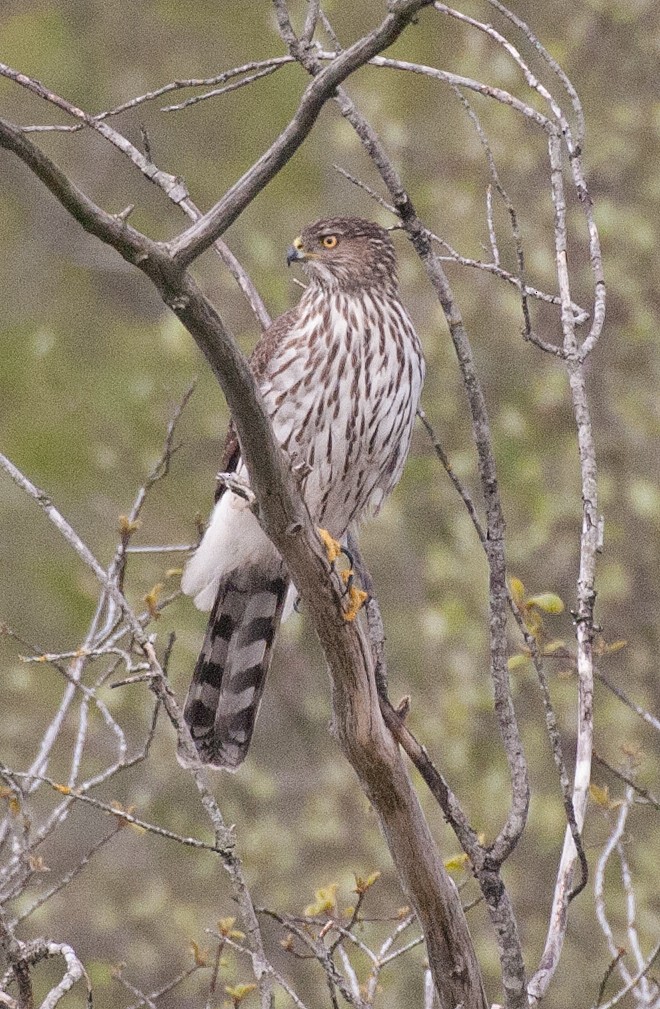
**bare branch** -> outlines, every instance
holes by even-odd
[[[569,78],[557,62],[543,46],[527,24],[520,18],[512,12],[498,0],[486,0],[512,23],[522,31],[528,41],[540,55],[557,77],[568,94],[577,117],[578,125],[576,140],[577,145],[581,146],[584,142],[585,126],[583,110],[579,97]]]
[[[644,966],[613,998],[594,1009],[611,1009],[621,1001],[627,994],[633,990],[640,981],[646,976],[653,966],[660,955],[660,942],[654,948],[647,960]]]
[[[515,287],[528,298],[532,298],[554,305],[560,305],[560,298],[556,295],[552,295],[527,284],[522,289],[519,277],[509,272],[498,264],[475,259],[461,255],[439,236],[429,231],[429,235],[432,241],[437,243],[449,255],[436,257],[442,262],[453,262],[459,265],[480,270],[498,277]],[[364,191],[383,208],[396,215],[395,207],[378,194],[367,184],[339,165],[334,165],[337,171],[349,181]],[[546,342],[535,336],[534,340],[541,349],[563,359],[564,353],[562,348]],[[575,302],[572,306],[575,316],[575,325],[582,325],[588,320],[589,314]],[[401,228],[401,224],[394,227]]]
[[[45,100],[63,109],[71,116],[82,121],[78,128],[87,127],[94,129],[130,160],[148,180],[158,186],[173,203],[181,208],[194,222],[201,217],[201,212],[191,199],[184,181],[179,177],[159,170],[152,160],[147,146],[145,155],[123,135],[101,120],[111,113],[92,116],[35,80],[0,62],[0,74],[13,80]],[[270,317],[257,291],[248,275],[226,244],[219,239],[214,244],[214,248],[242,290],[261,328],[265,329],[270,324]],[[127,103],[114,111],[122,111],[126,108],[131,107],[132,103]],[[127,220],[127,212],[116,216],[118,220]],[[271,69],[277,69],[281,62],[275,59]],[[142,99],[135,99],[133,104],[138,104]],[[235,71],[227,71],[227,75],[233,75]],[[143,98],[153,97],[157,92]],[[244,68],[237,68],[238,73]]]
[[[93,118],[99,121],[115,116],[172,92],[178,90],[202,87],[211,87],[222,83],[234,77],[249,73],[267,67],[277,67],[294,61],[288,56],[270,58],[266,60],[252,61],[243,65],[229,69],[211,77],[176,80],[144,94],[133,98],[109,110],[95,114]],[[84,128],[82,124],[72,126],[58,125],[22,126],[23,132],[46,132],[51,131],[74,132]],[[25,85],[24,81],[19,80],[10,73],[5,73],[0,64],[0,72],[21,84]]]
[[[72,947],[63,943],[48,942],[46,948],[45,956],[52,957],[60,956],[64,958],[66,966],[66,972],[59,983],[46,997],[42,1002],[40,1009],[53,1009],[61,999],[73,986],[79,980],[84,978],[87,987],[88,1005],[91,1005],[91,982],[85,970]]]
[[[647,802],[660,812],[660,800],[656,798],[648,791],[635,782],[632,778],[613,766],[594,750],[593,755],[594,761],[606,769],[616,777],[630,787]]]
[[[489,238],[494,265],[500,266],[500,256],[495,227],[493,212],[493,188],[491,183],[487,188],[486,200],[487,214],[487,221]]]
[[[332,25],[322,8],[320,11],[320,21],[326,34],[334,48],[333,56],[341,52],[342,51],[342,47]]]
[[[511,108],[546,132],[551,132],[555,127],[551,119],[501,88],[491,86],[479,81],[424,64],[413,63],[409,61],[379,56],[374,56],[368,61],[370,66],[395,70],[417,74],[451,85],[469,90],[495,100]],[[317,54],[320,60],[334,60],[336,53],[322,51]]]
[[[431,441],[434,451],[462,500],[465,506],[482,545],[486,545],[486,534],[471,496],[456,474],[424,411],[419,409],[417,414]]]
[[[197,544],[192,543],[190,544],[177,544],[133,545],[126,548],[126,554],[152,554],[175,553],[187,553],[191,552],[195,549]]]
[[[208,99],[237,90],[259,79],[269,76],[279,69],[280,63],[277,63],[264,68],[246,76],[240,80],[210,91],[198,96],[191,97],[179,103],[163,107],[161,111],[166,112],[179,111]]]
[[[631,710],[637,714],[640,718],[657,731],[660,731],[660,719],[631,699],[599,669],[595,667],[594,674],[596,679],[600,682]]]
[[[152,997],[151,997],[144,993],[137,987],[123,977],[121,970],[117,970],[113,974],[122,986],[134,996],[137,996],[139,1000],[137,1004],[140,1005],[146,1005],[150,1009],[158,1009]]]
[[[437,11],[479,30],[495,41],[500,47],[504,49],[521,71],[529,88],[537,92],[546,102],[562,129],[567,130],[567,134],[570,138],[570,128],[559,105],[545,87],[536,77],[513,44],[496,30],[492,25],[481,22],[436,0],[434,7]]]
[[[168,244],[168,252],[181,267],[188,265],[219,237],[292,156],[309,133],[325,103],[339,85],[355,70],[369,61],[374,55],[393,43],[420,9],[430,4],[433,0],[394,0],[390,5],[390,12],[378,28],[362,38],[334,58],[329,66],[310,83],[300,102],[296,114],[271,146],[215,206],[187,231]]]
[[[587,803],[593,741],[593,650],[596,559],[599,547],[599,518],[597,508],[597,474],[594,439],[586,389],[584,366],[578,348],[571,302],[567,255],[566,207],[562,171],[561,146],[559,136],[553,134],[549,139],[552,193],[555,210],[555,242],[558,283],[562,301],[561,316],[568,376],[577,431],[583,508],[579,571],[577,585],[578,603],[576,615],[578,690],[578,731],[573,792],[573,806],[578,829],[582,830]],[[545,993],[559,961],[567,923],[567,911],[577,851],[570,827],[566,834],[557,879],[546,945],[538,969],[529,986],[530,997],[537,1000]]]
[[[491,198],[493,185],[506,208],[515,245],[518,287],[521,293],[522,314],[524,322],[523,339],[530,340],[543,349],[546,343],[536,337],[532,330],[525,277],[525,261],[521,234],[516,210],[501,181],[490,145],[479,119],[469,102],[458,88],[452,88],[466,111],[476,131],[485,154],[491,180],[488,192]],[[499,266],[499,255],[492,216],[492,205],[487,213],[489,232],[495,265]],[[553,353],[558,349],[550,344]]]
[[[91,1008],[91,985],[90,980],[75,951],[70,945],[42,939],[27,943],[15,938],[12,928],[0,919],[0,941],[4,947],[11,965],[13,976],[19,991],[19,997],[17,1002],[7,997],[2,1000],[7,1005],[15,1004],[21,1009],[34,1009],[34,999],[30,977],[30,967],[47,958],[61,957],[65,960],[66,971],[60,982],[50,990],[41,1003],[40,1009],[53,1009],[78,980],[85,979],[87,991],[87,1005]]]
[[[186,846],[217,852],[229,852],[233,847],[235,842],[231,829],[224,829],[224,844],[220,844],[219,838],[212,844],[200,840],[196,838],[183,836],[167,829],[147,822],[125,810],[97,799],[79,790],[73,790],[56,782],[45,776],[40,779],[61,794],[70,795],[73,800],[86,803],[125,823],[130,824],[140,829],[177,842]],[[21,778],[28,776],[20,772],[13,772],[15,777]],[[7,768],[0,766],[0,773],[8,772]]]

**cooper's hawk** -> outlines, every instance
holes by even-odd
[[[310,281],[297,306],[278,318],[262,335],[250,360],[277,438],[302,479],[302,492],[313,521],[339,540],[353,522],[378,509],[399,480],[407,454],[424,375],[424,363],[419,341],[399,295],[394,248],[388,232],[376,224],[356,217],[320,220],[306,228],[288,251],[287,262],[300,262]],[[290,582],[281,557],[261,529],[246,501],[221,485],[217,490],[215,508],[200,546],[186,566],[181,585],[200,609],[212,612],[185,706],[185,717],[202,761],[233,770],[245,759],[265,683],[274,637],[282,617]],[[223,468],[247,480],[235,431],[229,426]]]

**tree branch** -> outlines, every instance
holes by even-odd
[[[214,242],[286,163],[300,146],[312,128],[322,108],[338,86],[353,72],[394,42],[420,9],[431,4],[433,0],[394,0],[389,5],[390,11],[379,27],[336,56],[332,61],[310,84],[301,98],[296,114],[270,147],[258,160],[200,220],[168,244],[168,250],[175,261],[181,266],[187,266]]]
[[[575,615],[577,646],[578,694],[578,723],[575,767],[572,799],[578,830],[582,831],[587,805],[593,742],[593,653],[596,557],[599,549],[599,519],[597,509],[597,472],[594,440],[587,394],[584,362],[577,344],[573,312],[570,307],[571,297],[567,257],[566,207],[562,171],[561,142],[558,133],[549,137],[552,194],[555,211],[555,243],[558,281],[562,303],[561,315],[567,371],[577,432],[583,511],[577,591],[578,603]],[[545,948],[538,968],[529,985],[530,998],[538,1000],[545,994],[559,962],[567,925],[568,902],[575,893],[571,889],[577,851],[571,830],[567,828],[558,873]]]

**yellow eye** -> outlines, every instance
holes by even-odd
[[[326,235],[321,238],[321,242],[324,247],[328,249],[334,248],[337,244],[338,240],[336,235]]]

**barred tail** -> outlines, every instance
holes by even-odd
[[[236,570],[221,582],[186,701],[184,715],[201,759],[205,763],[233,770],[245,759],[254,727],[270,661],[273,641],[280,622],[289,584],[279,559],[271,568],[261,566]]]

